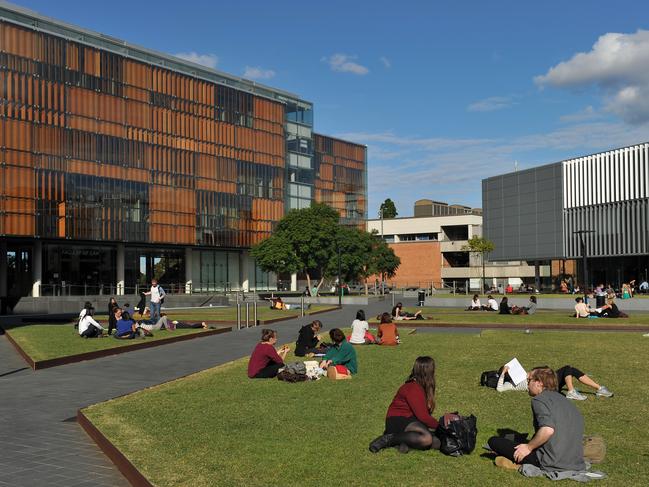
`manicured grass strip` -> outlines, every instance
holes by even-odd
[[[579,319],[572,317],[570,310],[540,310],[532,315],[501,315],[496,312],[478,311],[464,311],[456,309],[427,307],[419,308],[406,308],[410,314],[422,309],[422,316],[431,319],[402,321],[397,323],[409,326],[425,326],[429,324],[435,324],[439,326],[472,326],[477,327],[493,325],[507,325],[525,328],[532,328],[544,325],[563,325],[576,328],[613,328],[622,329],[627,328],[640,329],[649,328],[649,312],[631,312],[629,318],[611,319],[607,318],[587,319]],[[369,323],[377,323],[376,318],[372,318]]]
[[[519,392],[500,393],[477,385],[481,371],[494,369],[516,355],[526,368],[538,365],[574,365],[611,389],[616,397],[604,400],[587,391],[588,400],[576,404],[584,416],[587,434],[601,434],[607,442],[607,459],[598,467],[611,477],[597,485],[639,485],[639,479],[649,478],[649,464],[646,460],[647,442],[639,434],[638,424],[649,412],[649,386],[644,373],[649,340],[636,333],[517,332],[487,331],[480,334],[419,334],[402,336],[403,344],[397,347],[358,346],[359,372],[351,381],[328,381],[289,384],[274,380],[249,380],[246,376],[247,358],[83,410],[85,415],[155,486],[273,485],[295,485],[306,486],[341,485],[415,486],[458,485],[478,486],[503,485],[525,486],[546,481],[525,479],[517,473],[496,468],[489,459],[482,456],[481,445],[500,428],[512,428],[521,432],[532,432],[529,396]],[[459,458],[446,457],[437,452],[411,452],[405,456],[392,449],[374,455],[368,452],[368,443],[382,432],[386,410],[395,392],[407,376],[416,356],[432,355],[437,361],[437,417],[447,410],[475,414],[478,419],[478,447],[471,455]]]
[[[85,339],[81,338],[71,325],[28,325],[6,330],[7,336],[23,350],[23,355],[27,356],[31,366],[36,369],[105,356],[132,350],[146,348],[191,338],[230,331],[231,327],[220,327],[214,330],[192,329],[180,329],[172,332],[164,330],[153,332],[154,336],[143,339],[123,340],[118,340],[112,337]],[[58,360],[63,358],[74,358],[71,360]]]

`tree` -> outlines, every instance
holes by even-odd
[[[272,236],[253,247],[251,253],[257,261],[260,268],[266,272],[304,272],[310,290],[312,286],[312,277],[316,274],[321,275],[317,287],[316,294],[331,268],[331,261],[337,253],[336,240],[339,228],[339,214],[329,206],[322,204],[313,204],[310,208],[292,210],[279,222],[275,231]]]
[[[381,218],[388,219],[395,218],[398,214],[396,207],[393,201],[388,197],[381,205],[379,211],[379,217]]]
[[[495,248],[495,244],[486,238],[474,235],[462,249],[473,253],[481,255],[482,269],[482,283],[481,292],[484,292],[485,286],[485,254],[492,252]]]
[[[376,274],[381,276],[381,282],[383,283],[386,278],[390,278],[394,276],[401,262],[400,259],[383,239],[379,238],[375,238],[371,256],[370,267],[371,274]],[[382,284],[381,289],[384,294],[384,287]]]

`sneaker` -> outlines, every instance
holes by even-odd
[[[601,386],[596,392],[596,396],[601,397],[612,397],[613,395],[613,393],[604,386]]]
[[[375,453],[381,450],[390,446],[392,442],[394,435],[390,434],[386,434],[379,437],[374,440],[370,443],[369,448],[370,452]]]
[[[511,470],[518,470],[520,466],[507,458],[503,456],[497,456],[495,460],[495,465],[499,467],[500,468]]]
[[[586,395],[581,394],[575,389],[573,390],[568,392],[565,396],[566,398],[571,400],[582,401],[587,399]]]

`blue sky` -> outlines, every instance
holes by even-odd
[[[369,145],[369,216],[375,218],[379,204],[388,196],[396,202],[400,217],[412,215],[414,200],[426,198],[480,207],[482,178],[519,169],[649,140],[646,124],[649,114],[649,4],[637,1],[582,0],[533,2],[485,0],[461,1],[268,1],[224,2],[115,1],[110,2],[25,0],[16,3],[47,15],[157,50],[182,55],[225,71],[293,92],[315,103],[315,130]]]

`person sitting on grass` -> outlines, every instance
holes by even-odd
[[[574,388],[574,378],[583,384],[594,389],[597,397],[612,397],[613,393],[605,386],[595,382],[594,380],[580,370],[569,365],[565,365],[556,371],[557,381],[558,386],[556,391],[560,392],[565,386],[568,390],[565,395],[568,399],[581,401],[587,399],[587,397]],[[514,384],[508,373],[509,367],[505,365],[498,370],[499,377],[496,389],[499,392],[512,391],[528,391],[528,383],[524,380],[518,384]]]
[[[290,349],[285,345],[278,350],[274,349],[277,341],[277,334],[275,330],[269,329],[262,329],[261,336],[261,340],[256,346],[251,355],[248,366],[248,378],[271,378],[276,377],[279,371],[284,365],[285,358]]]
[[[471,302],[466,310],[469,311],[478,311],[482,310],[482,308],[478,294],[475,294],[473,297]]]
[[[343,332],[339,328],[335,328],[329,331],[330,338],[333,342],[333,346],[329,348],[320,364],[320,368],[326,370],[329,378],[335,379],[348,377],[357,373],[357,361],[356,352],[353,346],[347,341]]]
[[[357,310],[356,318],[351,325],[352,332],[348,339],[349,343],[355,345],[374,344],[377,340],[369,331],[369,325],[366,319],[365,312],[362,310]]]
[[[299,331],[299,333],[295,348],[295,355],[302,358],[308,354],[320,353],[325,349],[321,348],[318,348],[318,344],[322,341],[318,334],[322,327],[322,323],[318,320],[314,320],[309,324],[303,326]]]
[[[527,307],[521,306],[523,307],[513,306],[511,308],[511,314],[520,315],[530,315],[535,314],[537,307],[537,300],[535,296],[530,296],[529,300],[529,304]]]
[[[394,346],[399,344],[400,342],[398,331],[396,324],[392,322],[391,316],[387,312],[380,315],[380,322],[377,333],[379,345]]]
[[[627,314],[619,310],[615,302],[615,297],[611,297],[606,299],[606,305],[601,308],[600,316],[608,318],[627,318],[628,316]]]
[[[117,318],[115,338],[124,339],[133,339],[139,335],[137,326],[135,322],[131,317],[130,311],[123,311],[118,308],[115,313]]]
[[[120,307],[119,306],[115,298],[111,297],[108,304],[108,335],[111,335],[114,328],[116,328],[115,309]]]
[[[415,314],[404,312],[403,309],[403,304],[399,301],[392,310],[392,317],[395,321],[406,320],[411,320],[424,319],[421,315],[421,310],[418,310]]]
[[[84,308],[85,312],[79,321],[78,330],[79,335],[83,338],[99,338],[103,337],[103,333],[104,329],[93,317],[94,309],[90,303],[89,307],[87,302]]]
[[[487,441],[490,448],[497,456],[494,463],[501,468],[518,469],[524,464],[530,464],[544,471],[584,471],[586,467],[583,456],[583,446],[584,420],[579,410],[557,391],[558,380],[554,371],[547,366],[532,369],[527,376],[528,393],[532,398],[533,422],[535,433],[530,442],[519,442],[503,437],[492,437]]]
[[[492,295],[488,295],[488,300],[486,305],[483,305],[483,310],[488,311],[499,311],[499,306],[497,302],[493,297]]]
[[[435,364],[434,359],[428,356],[421,356],[416,359],[411,372],[405,383],[398,390],[387,411],[384,434],[370,443],[369,449],[373,454],[387,447],[398,447],[400,452],[407,453],[409,449],[423,450],[440,448],[440,441],[434,434],[439,422],[431,416],[435,408],[436,397]]]
[[[575,318],[588,318],[591,316],[595,317],[599,317],[602,309],[605,308],[598,309],[600,310],[590,308],[590,306],[585,303],[583,297],[577,297],[575,300],[577,304],[574,306],[575,312]]]
[[[503,297],[499,306],[499,314],[511,314],[511,309],[508,303],[508,299],[505,295],[505,297]]]

